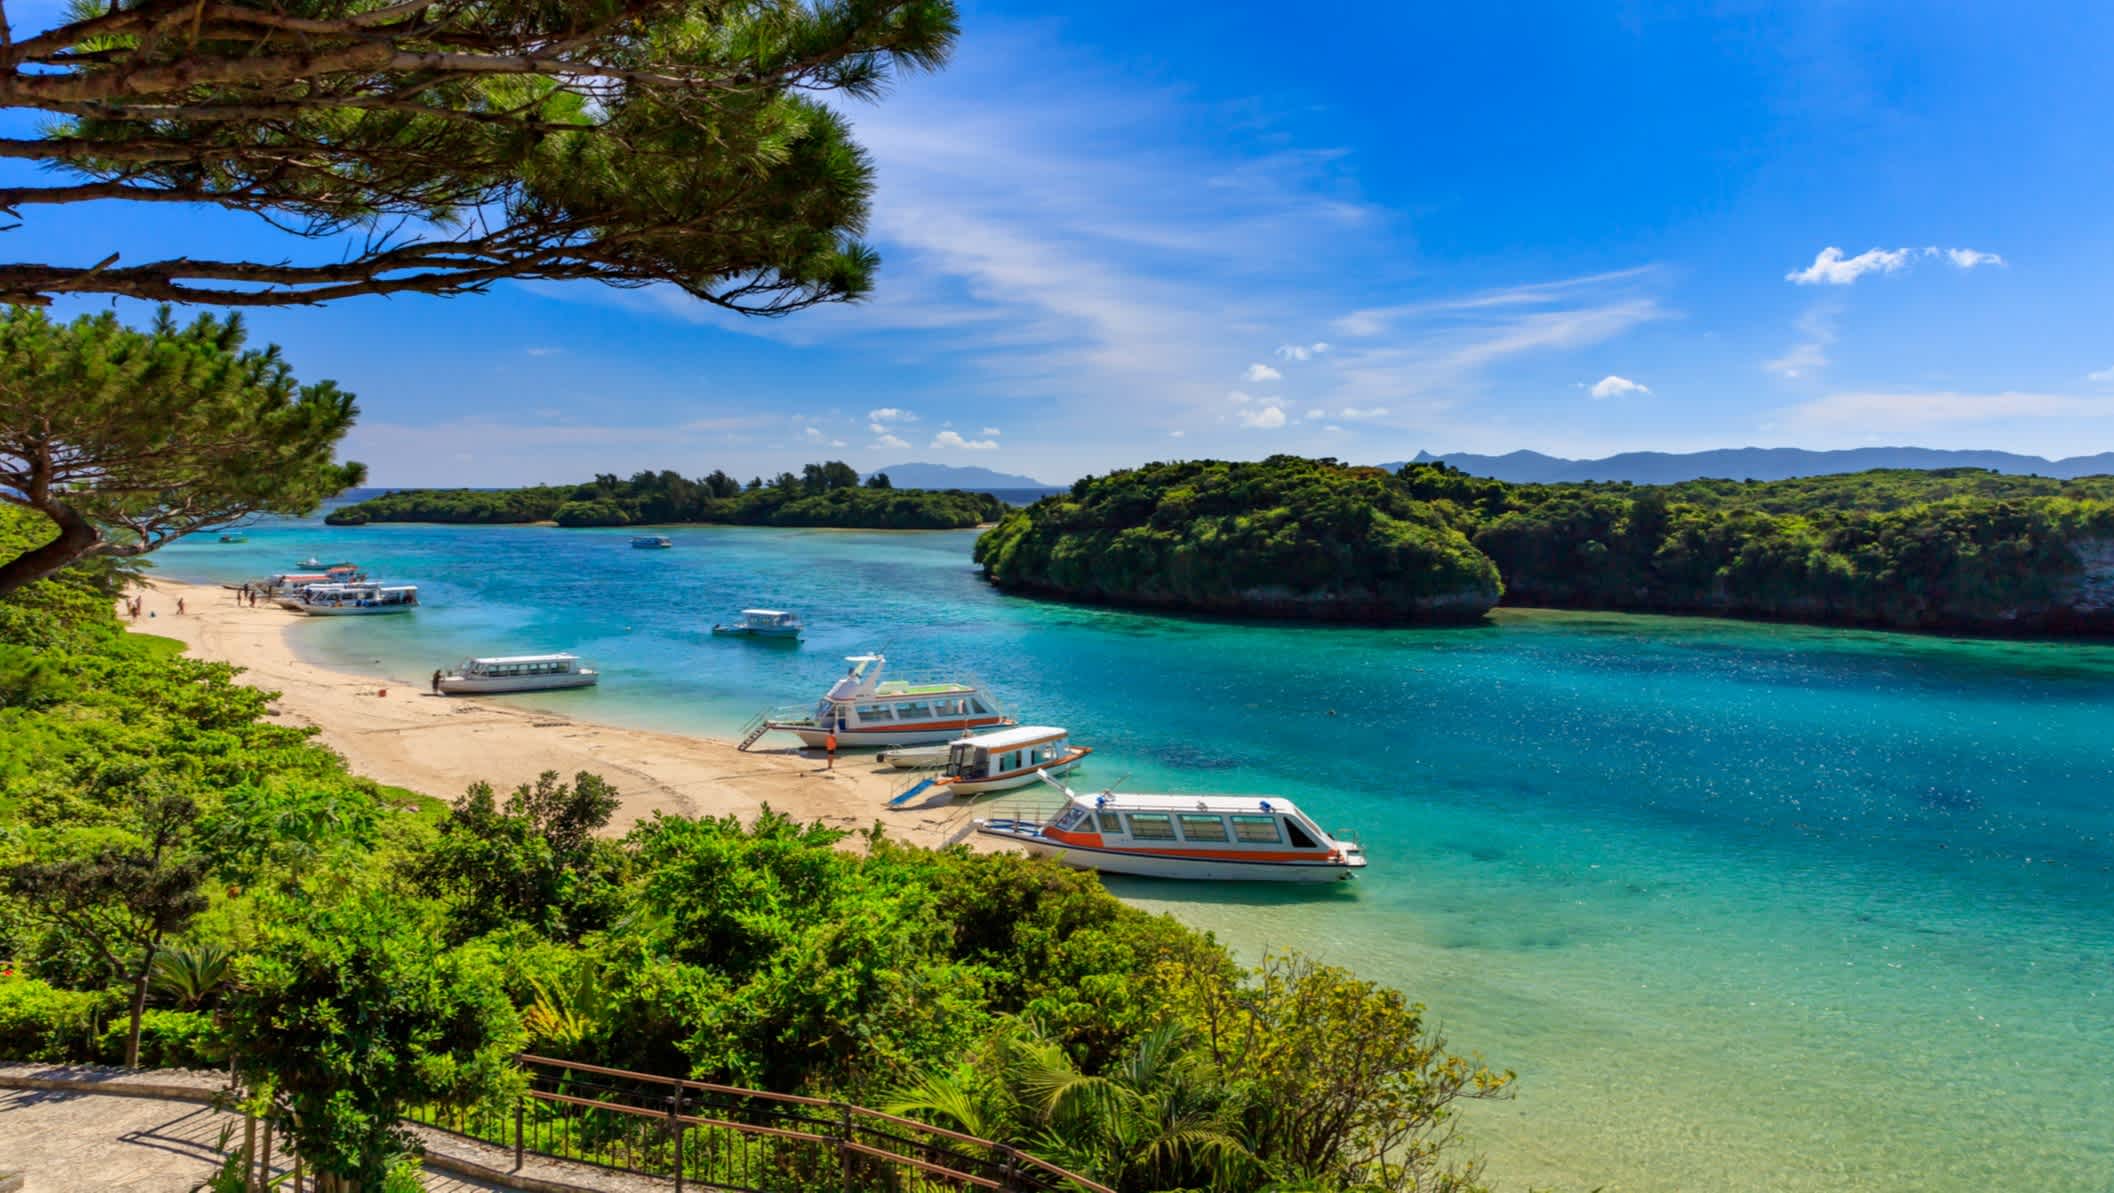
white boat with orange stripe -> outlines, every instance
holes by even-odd
[[[1359,845],[1331,837],[1288,800],[1276,797],[1098,793],[1084,796],[1067,790],[1066,808],[1052,820],[988,819],[974,822],[979,833],[1019,844],[1032,854],[1053,857],[1074,867],[1135,876],[1224,881],[1324,882],[1346,880],[1368,864]]]
[[[837,748],[848,749],[949,742],[975,732],[1014,724],[977,685],[954,681],[882,680],[887,658],[879,653],[846,657],[852,666],[805,716],[798,709],[772,712],[764,717],[761,728],[795,733],[807,747],[827,748],[833,735]]]
[[[1090,747],[1071,745],[1065,728],[1045,726],[1022,726],[964,738],[949,745],[942,774],[931,782],[957,796],[979,795],[1033,784],[1039,777],[1061,775],[1071,770],[1093,751]]]

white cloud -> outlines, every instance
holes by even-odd
[[[1002,435],[1002,431],[998,428],[988,426],[981,429],[980,434],[986,437],[998,437]]]
[[[1979,394],[1948,391],[1912,392],[1853,391],[1838,393],[1791,407],[1785,414],[1789,421],[1798,426],[1826,430],[1856,429],[1891,434],[1941,426],[2003,422],[2015,419],[2054,418],[2114,418],[2114,399],[2012,391]]]
[[[826,439],[826,434],[817,427],[811,425],[804,428],[804,435],[808,440],[818,442]]]
[[[1307,411],[1304,417],[1308,420],[1318,420],[1325,417],[1325,411],[1319,408],[1312,408]]]
[[[1251,363],[1242,375],[1244,380],[1251,383],[1271,382],[1282,379],[1282,372],[1264,363]]]
[[[1227,392],[1225,396],[1227,401],[1237,405],[1245,405],[1255,400],[1252,396],[1242,391],[1235,390]]]
[[[1361,420],[1385,417],[1391,412],[1385,407],[1372,407],[1368,408],[1346,407],[1339,412],[1339,417],[1348,420]]]
[[[1905,247],[1889,250],[1875,248],[1848,258],[1839,247],[1829,246],[1819,252],[1811,266],[1785,274],[1787,280],[1800,285],[1850,285],[1869,273],[1892,273],[1906,268],[1920,257],[1943,257],[1956,267],[1965,270],[1984,265],[2004,265],[2002,256],[1969,248],[1941,248],[1934,246],[1918,249]]]
[[[1256,409],[1244,409],[1239,412],[1239,417],[1243,426],[1252,429],[1276,429],[1285,426],[1287,419],[1285,413],[1279,406],[1272,404]]]
[[[1822,304],[1804,312],[1795,323],[1803,338],[1783,355],[1764,363],[1764,369],[1788,379],[1811,379],[1829,364],[1827,349],[1836,340],[1835,319],[1840,313],[1840,306]]]
[[[869,411],[867,417],[871,423],[913,422],[918,420],[918,416],[910,410],[891,407],[884,407]]]
[[[1651,392],[1647,386],[1620,376],[1610,374],[1592,385],[1589,392],[1594,399],[1604,399],[1635,394],[1647,394]]]
[[[1331,347],[1330,343],[1318,341],[1310,344],[1290,344],[1282,345],[1275,349],[1275,355],[1282,359],[1290,361],[1307,361],[1316,356],[1327,353]]]
[[[1186,431],[1179,429],[1169,431],[1169,438],[1181,438],[1185,437]]]
[[[967,440],[954,430],[942,430],[935,436],[930,445],[934,449],[982,451],[998,449],[999,444],[993,439]]]
[[[2108,368],[2092,372],[2086,375],[2086,380],[2097,383],[2114,383],[2114,365]]]
[[[884,448],[897,449],[905,449],[910,446],[908,442],[893,434],[881,433],[871,446],[876,449]]]
[[[1951,248],[1943,251],[1954,266],[1963,269],[1970,269],[1983,265],[1993,265],[2002,266],[2006,264],[2001,255],[1964,248]]]

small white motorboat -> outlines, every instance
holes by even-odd
[[[322,570],[327,566],[318,558],[312,556],[299,562],[295,566],[311,571]]]
[[[221,534],[218,541],[225,544],[239,544],[246,543],[246,536],[241,534]]]
[[[933,785],[962,796],[978,795],[1028,785],[1041,778],[1060,776],[1077,766],[1093,750],[1069,744],[1067,729],[1045,726],[1021,726],[990,733],[970,736],[949,744],[943,775],[933,780]]]
[[[637,549],[665,549],[672,548],[674,544],[668,536],[660,535],[644,535],[631,538],[630,547]]]
[[[714,635],[746,637],[786,641],[798,640],[805,628],[797,614],[773,609],[743,609],[738,621],[732,624],[715,624],[711,631]]]
[[[437,672],[434,681],[435,690],[445,694],[503,693],[586,687],[598,683],[599,673],[577,656],[567,653],[465,659],[451,672]]]
[[[417,587],[412,585],[385,585],[370,583],[308,584],[294,595],[278,600],[281,606],[310,616],[331,616],[406,613],[418,607]]]
[[[885,750],[876,755],[877,761],[892,767],[905,770],[937,770],[945,766],[953,743],[946,744],[898,747]]]
[[[1360,845],[1331,837],[1288,800],[1277,797],[1099,794],[1082,796],[1066,788],[1067,804],[1053,820],[981,819],[974,822],[978,833],[1022,845],[1030,854],[1052,857],[1074,867],[1126,875],[1197,880],[1319,882],[1346,880],[1368,864]]]
[[[757,722],[748,740],[772,730],[794,733],[807,747],[825,748],[834,735],[839,748],[884,747],[948,742],[980,729],[993,729],[1014,723],[976,685],[957,681],[881,680],[887,661],[880,653],[847,657],[852,665],[811,710],[795,708],[769,711]]]

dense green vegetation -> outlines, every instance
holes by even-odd
[[[1428,464],[1405,467],[1401,480],[1411,494],[1430,503],[1499,566],[1510,604],[1713,613],[1924,629],[2056,632],[2114,632],[2114,477],[2062,481],[1965,469],[1937,471],[1891,470],[1766,482],[1702,480],[1667,486],[1615,484],[1508,485]]]
[[[415,1104],[507,1101],[513,1050],[876,1104],[1018,1144],[1123,1189],[1471,1189],[1476,1181],[1444,1145],[1450,1106],[1506,1092],[1509,1077],[1449,1053],[1400,994],[1292,956],[1244,972],[1211,938],[1113,899],[1093,876],[1041,860],[907,847],[875,831],[854,837],[766,812],[750,823],[655,816],[619,839],[601,834],[620,794],[594,775],[548,776],[505,793],[479,783],[440,813],[358,777],[301,731],[261,719],[270,697],[155,640],[121,632],[94,577],[66,571],[0,601],[0,1057],[111,1060],[124,1056],[139,973],[147,973],[137,1055],[144,1064],[230,1064],[282,1109],[281,1130],[336,1188],[379,1188],[405,1147],[396,1115]],[[0,513],[0,552],[35,537],[23,518]]]
[[[976,544],[976,558],[989,578],[1003,587],[1087,599],[1230,613],[1366,620],[1473,619],[1495,604],[1500,592],[1498,570],[1444,517],[1383,471],[1283,455],[1255,463],[1205,461],[1159,464],[1080,480],[1071,490],[1010,513]]]
[[[565,526],[608,526],[695,523],[886,529],[948,529],[969,527],[996,520],[1006,507],[988,494],[964,491],[894,489],[881,474],[864,485],[848,464],[835,461],[805,466],[802,474],[782,473],[768,483],[756,477],[745,486],[721,470],[694,480],[670,471],[638,473],[626,480],[607,474],[578,486],[541,486],[504,490],[408,490],[375,497],[334,511],[326,520],[334,525],[359,525],[371,522],[522,523],[552,521]]]
[[[1706,479],[1668,486],[1609,484],[1519,485],[1473,477],[1439,464],[1411,464],[1395,475],[1328,462],[1277,456],[1257,464],[1158,464],[1079,482],[1071,493],[1013,512],[978,542],[977,559],[1000,586],[1067,597],[1302,617],[1350,615],[1387,618],[1424,612],[1418,602],[1494,571],[1506,604],[1767,617],[1904,628],[2005,632],[2114,632],[2114,477],[2051,480],[1972,470],[1896,470],[1756,483]],[[1361,607],[1343,593],[1401,593],[1395,603]]]
[[[329,496],[363,479],[362,465],[336,463],[335,451],[357,415],[353,397],[329,381],[300,384],[276,347],[250,348],[242,318],[202,315],[183,325],[163,306],[146,329],[129,328],[108,311],[62,323],[31,307],[0,310],[0,502],[39,512],[46,537],[0,555],[0,594],[87,557],[139,557],[191,532],[258,512],[307,513]]]

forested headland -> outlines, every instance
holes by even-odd
[[[325,518],[330,525],[353,526],[376,522],[507,524],[550,522],[571,527],[699,523],[876,529],[958,529],[995,521],[1007,507],[989,494],[959,490],[896,489],[882,473],[862,483],[857,472],[841,461],[807,465],[799,475],[786,471],[767,481],[757,476],[744,484],[720,469],[694,480],[671,471],[642,471],[627,479],[605,474],[585,484],[536,486],[510,489],[410,489],[385,494],[339,508]]]
[[[1478,1189],[1442,1175],[1460,1164],[1443,1126],[1460,1099],[1503,1095],[1510,1078],[1450,1052],[1405,997],[1341,970],[1282,955],[1246,971],[1208,936],[1118,902],[1093,875],[1023,856],[929,850],[762,814],[751,823],[657,815],[618,839],[603,834],[619,794],[597,775],[548,776],[508,792],[477,784],[450,804],[373,784],[299,729],[265,720],[272,695],[235,683],[235,669],[184,657],[169,640],[123,632],[110,611],[117,574],[78,565],[0,599],[0,1059],[228,1067],[299,1113],[284,1124],[307,1163],[369,1189],[408,1154],[395,1117],[416,1104],[510,1106],[509,1059],[520,1048],[571,1060],[877,1105],[1021,1147],[1129,1193],[1171,1189]],[[49,535],[32,515],[0,509],[0,558]]]
[[[1428,593],[1458,592],[1456,610],[1480,614],[1492,604],[1740,616],[1894,628],[1989,633],[2114,633],[2114,476],[2060,480],[1977,470],[1887,470],[1769,482],[1704,480],[1660,487],[1622,483],[1519,485],[1467,475],[1441,464],[1411,464],[1395,473],[1280,455],[1252,465],[1206,461],[1155,465],[1081,480],[1071,492],[1010,513],[977,543],[977,558],[992,582],[1013,590],[1078,599],[1292,617],[1356,616],[1375,621],[1429,618]],[[1467,597],[1478,574],[1502,581],[1480,609]],[[1368,599],[1381,590],[1398,594],[1393,603]]]

